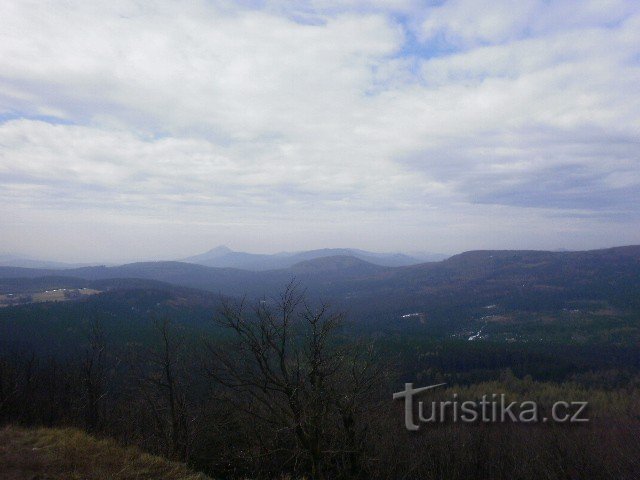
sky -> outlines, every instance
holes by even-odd
[[[640,3],[636,1],[461,0],[457,1],[251,1],[5,0],[0,3],[0,252],[61,261],[114,261],[182,258],[224,243],[233,249],[264,253],[330,247],[350,247],[386,251],[454,253],[474,249],[584,249],[640,243]]]

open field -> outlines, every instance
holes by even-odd
[[[101,293],[101,291],[87,288],[74,289],[61,288],[57,289],[49,290],[24,294],[6,294],[0,295],[0,307],[22,304],[34,303],[67,301]]]

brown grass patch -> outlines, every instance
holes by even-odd
[[[0,477],[5,480],[172,480],[210,480],[205,475],[191,472],[185,465],[144,453],[134,447],[123,447],[110,439],[97,439],[76,429],[25,429],[13,427],[6,427],[0,431]]]

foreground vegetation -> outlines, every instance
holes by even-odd
[[[99,439],[73,428],[59,429],[40,428],[28,429],[9,426],[0,430],[0,471],[4,480],[29,480],[37,478],[52,480],[208,480],[205,475],[191,472],[185,465],[144,453],[135,447],[123,447],[113,440]]]
[[[124,464],[117,472],[143,474],[154,462],[134,448],[121,450],[117,445],[131,445],[178,463],[159,463],[187,476],[182,464],[218,479],[330,478],[335,479],[483,479],[500,480],[635,479],[640,468],[640,374],[635,337],[623,344],[592,340],[584,344],[566,344],[556,328],[549,341],[514,343],[458,340],[426,330],[430,324],[411,329],[355,335],[363,330],[345,328],[342,314],[311,301],[293,284],[280,297],[255,303],[226,300],[205,303],[194,292],[176,292],[145,288],[115,290],[78,303],[32,305],[4,310],[0,323],[12,348],[0,349],[0,424],[68,429],[63,431],[6,429],[7,456],[35,448],[32,459],[40,463],[43,451],[72,462],[61,467],[89,479],[79,470],[84,458],[99,471],[102,452],[114,449],[113,460]],[[426,425],[417,433],[404,429],[402,402],[392,402],[392,394],[406,382],[414,382],[418,386],[446,382],[448,387],[427,396],[426,400],[449,399],[454,393],[462,400],[504,393],[509,400],[533,400],[546,410],[556,401],[589,401],[588,423],[579,425],[455,423]],[[82,445],[86,438],[77,429],[115,441],[98,441],[99,449]],[[5,464],[0,472],[30,471],[28,464]],[[52,434],[67,440],[45,448]],[[623,320],[635,328],[635,316]],[[101,478],[121,478],[104,471]]]

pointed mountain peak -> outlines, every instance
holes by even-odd
[[[232,251],[231,249],[224,245],[220,245],[206,252],[208,254],[214,254],[223,255],[229,253],[233,252]]]
[[[183,259],[183,261],[192,263],[196,263],[209,262],[223,257],[234,252],[226,246],[222,245],[214,248],[206,252]]]

